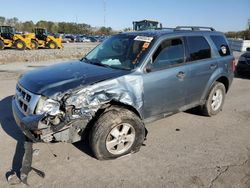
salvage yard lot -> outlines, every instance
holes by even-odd
[[[215,117],[206,117],[198,115],[196,112],[183,112],[147,125],[146,126],[149,132],[145,144],[138,153],[120,158],[115,160],[103,161],[98,161],[92,157],[86,143],[80,142],[73,145],[64,143],[50,144],[49,145],[40,143],[33,146],[34,149],[40,149],[34,156],[32,166],[45,172],[45,179],[41,178],[33,171],[29,174],[28,183],[33,187],[145,187],[237,187],[250,188],[250,182],[250,78],[235,78],[227,96],[225,101],[224,110]],[[21,132],[16,125],[12,116],[11,109],[11,98],[14,93],[18,76],[23,72],[27,70],[49,65],[52,62],[43,62],[37,63],[28,62],[24,63],[14,63],[6,65],[0,65],[0,136],[1,140],[0,145],[0,187],[8,187],[5,174],[12,169],[19,169],[23,152],[22,145],[23,137]],[[25,187],[20,185],[12,187]]]

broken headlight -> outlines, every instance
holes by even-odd
[[[50,115],[54,116],[60,113],[60,103],[54,100],[50,99],[46,99],[45,97],[41,97],[39,100],[39,101],[36,108],[36,114],[41,114],[46,113]]]

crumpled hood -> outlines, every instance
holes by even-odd
[[[48,97],[53,95],[59,92],[62,93],[68,90],[77,88],[83,86],[89,85],[93,83],[98,82],[109,79],[118,77],[129,73],[129,71],[123,70],[113,69],[90,64],[80,61],[71,61],[73,62],[62,63],[35,70],[28,72],[21,76],[19,80],[19,84],[26,89],[33,93],[43,95]]]

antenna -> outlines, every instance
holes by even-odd
[[[103,0],[103,7],[104,17],[104,21],[103,19],[104,23],[104,27],[106,27],[106,0]]]

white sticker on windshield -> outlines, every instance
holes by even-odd
[[[137,36],[133,39],[139,41],[149,42],[150,43],[153,39],[153,37],[139,36]]]

